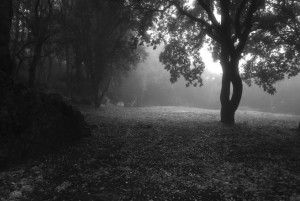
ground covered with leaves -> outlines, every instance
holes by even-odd
[[[88,122],[95,125],[92,135],[59,152],[40,159],[29,161],[19,166],[0,172],[0,200],[78,200],[86,201],[93,200],[106,201],[139,200],[143,201],[172,200],[279,200],[300,201],[300,134],[295,129],[300,119],[299,116],[240,111],[236,114],[237,123],[233,126],[227,126],[219,123],[219,111],[180,107],[166,107],[124,108],[111,106],[100,110],[95,110],[91,108],[81,108]]]

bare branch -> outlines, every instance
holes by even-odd
[[[203,26],[205,31],[206,31],[209,36],[218,42],[220,42],[220,40],[217,33],[218,27],[215,27],[210,24],[203,19],[202,18],[198,18],[193,15],[187,11],[182,8],[177,2],[173,2],[173,4],[177,9],[180,13],[180,14],[185,16],[189,18],[191,20],[199,23]]]

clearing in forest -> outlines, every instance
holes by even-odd
[[[0,173],[0,200],[118,200],[208,200],[286,200],[295,201],[300,200],[300,134],[294,130],[300,118],[299,116],[254,112],[241,111],[236,114],[236,125],[228,126],[221,124],[219,118],[219,111],[182,107],[160,107],[126,108],[110,106],[99,110],[92,108],[81,108],[88,122],[97,126],[92,136],[81,141],[75,145],[60,152],[35,161],[31,161],[18,167]]]

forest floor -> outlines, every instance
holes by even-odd
[[[200,200],[208,201],[221,200],[277,200],[300,201],[300,134],[294,130],[300,120],[299,116],[255,112],[239,111],[236,115],[236,125],[228,126],[221,124],[219,120],[219,111],[182,107],[162,107],[124,108],[111,106],[100,110],[92,108],[81,108],[88,122],[97,126],[92,136],[84,139],[74,145],[54,154],[46,156],[40,159],[29,161],[16,167],[0,172],[0,200],[34,200],[39,201],[53,200],[112,201],[139,200],[143,201],[170,200]]]

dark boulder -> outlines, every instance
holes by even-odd
[[[89,127],[85,121],[83,115],[72,107],[64,102],[62,97],[58,94],[47,94],[31,90],[20,84],[15,84],[11,78],[0,71],[0,168],[8,164],[13,164],[23,159],[29,158],[35,155],[46,153],[56,150],[85,136],[89,136],[91,133]]]

